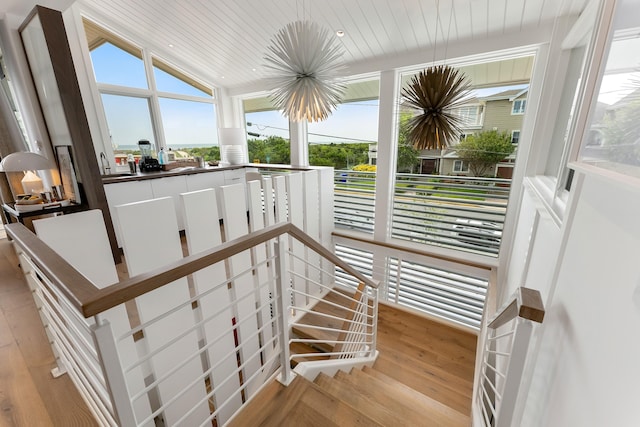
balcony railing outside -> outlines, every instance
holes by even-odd
[[[486,268],[458,268],[454,265],[439,263],[435,260],[413,255],[396,248],[377,247],[336,235],[335,253],[357,271],[367,277],[374,277],[374,271],[378,272],[380,278],[380,300],[411,308],[468,328],[475,331],[479,330],[488,289],[490,269]],[[350,275],[336,267],[335,275],[336,283],[356,289],[358,284]],[[375,258],[373,251],[377,254]]]
[[[359,231],[373,233],[375,194],[375,186],[376,172],[361,172],[342,170],[335,170],[334,193],[334,222],[337,227],[347,228]]]
[[[412,174],[397,174],[394,193],[391,237],[399,239],[439,246],[495,257],[499,252],[510,187],[510,179],[426,175]],[[336,227],[372,233],[374,225],[375,183],[375,173],[338,170],[335,174],[335,223]]]

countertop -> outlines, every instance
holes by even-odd
[[[318,169],[326,167],[304,166],[306,167],[288,165],[274,164],[251,163],[247,164],[222,166],[207,166],[202,168],[198,167],[186,167],[178,168],[167,171],[137,172],[136,174],[124,173],[116,173],[108,175],[102,175],[102,180],[103,184],[108,184],[161,178],[184,175],[242,169],[246,168],[273,169],[283,171],[294,171]]]

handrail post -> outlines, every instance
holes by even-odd
[[[286,257],[285,249],[286,245],[284,243],[285,235],[280,235],[274,244],[276,281],[275,288],[277,313],[279,332],[278,332],[281,350],[281,373],[277,380],[287,387],[292,382],[295,376],[291,369],[290,362],[289,333],[289,323],[287,318],[289,310],[289,302],[291,299],[291,292],[289,284],[285,277],[286,272],[285,255]]]
[[[373,307],[372,330],[372,342],[371,355],[375,355],[377,348],[377,334],[378,312],[378,306],[379,288],[372,288],[373,296]]]
[[[533,329],[532,325],[532,321],[518,317],[516,320],[514,339],[505,377],[505,383],[502,392],[502,398],[499,409],[497,407],[496,427],[507,427],[511,426],[519,396],[519,391],[530,342]]]
[[[123,426],[130,426],[137,425],[133,406],[129,398],[129,393],[124,373],[124,369],[121,363],[112,329],[109,321],[101,319],[101,315],[96,315],[96,324],[92,327],[100,361],[104,374],[106,384],[113,407],[113,417]]]

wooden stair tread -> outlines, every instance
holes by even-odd
[[[233,426],[244,427],[242,426],[266,425],[273,416],[281,412],[289,412],[297,403],[300,395],[307,386],[308,381],[300,377],[296,377],[288,387],[283,386],[282,384],[274,380],[266,386],[255,396],[245,406],[228,424],[229,427]]]
[[[374,365],[374,370],[385,374],[391,378],[412,388],[428,397],[446,404],[457,411],[463,413],[469,413],[471,406],[471,396],[450,387],[435,381],[426,375],[415,370],[409,366],[396,363],[385,358],[381,352]]]
[[[420,425],[425,420],[425,413],[405,403],[390,396],[387,389],[374,384],[375,378],[366,376],[371,379],[354,380],[354,375],[340,371],[332,378],[322,374],[316,378],[316,383],[339,399],[350,405],[359,411],[366,414],[383,425],[397,425],[400,419],[405,425]]]
[[[313,383],[309,383],[309,385],[300,398],[300,404],[296,406],[289,416],[284,415],[278,424],[273,424],[274,427],[279,426],[289,426],[293,427],[306,426],[313,427],[338,426],[342,427],[361,426],[383,426],[366,414],[359,411],[347,404],[338,400],[333,396],[320,387]]]
[[[325,360],[330,359],[330,356],[326,356],[323,351],[316,348],[308,345],[304,343],[296,342],[290,344],[290,355],[310,354],[314,354],[309,356],[296,358],[291,360],[292,367],[296,366],[299,363],[304,361]]]
[[[339,338],[340,332],[344,324],[344,319],[348,313],[348,309],[328,304],[326,301],[340,305],[348,305],[350,295],[347,291],[337,290],[334,292],[330,292],[326,295],[313,306],[310,312],[303,315],[292,327],[293,333],[299,337],[305,339],[315,339],[325,341],[335,341]],[[332,352],[335,346],[333,343],[315,343],[310,344],[320,349],[325,352]],[[306,325],[318,326],[325,328],[334,329],[333,331],[321,330],[314,328],[304,326]],[[322,314],[333,316],[336,318],[324,317]]]
[[[350,375],[338,373],[342,380],[356,386],[356,390],[371,389],[380,390],[385,399],[389,401],[393,401],[392,405],[396,406],[403,413],[412,410],[418,413],[421,418],[427,417],[433,425],[454,426],[465,426],[469,425],[470,419],[463,414],[451,408],[436,400],[424,395],[409,387],[387,376],[384,380],[375,376],[358,369],[353,369]]]
[[[471,396],[473,384],[473,377],[468,377],[466,373],[467,368],[459,368],[457,364],[441,361],[442,357],[438,355],[434,355],[427,352],[421,352],[416,356],[410,355],[411,351],[408,347],[405,353],[399,353],[391,354],[381,351],[378,359],[380,362],[380,370],[383,372],[391,372],[396,366],[407,367],[432,382],[454,390],[461,392],[466,395]],[[388,369],[382,367],[386,364]]]
[[[335,397],[316,385],[298,375],[287,388],[275,381],[268,385],[249,402],[241,412],[228,423],[228,427],[260,426],[269,427],[292,426],[326,427],[339,426],[381,426],[366,415],[359,412],[345,403],[338,401]]]
[[[356,376],[369,376],[377,379],[379,384],[383,384],[389,389],[390,393],[403,399],[407,402],[411,402],[414,406],[422,408],[430,413],[438,413],[446,421],[446,425],[455,426],[466,426],[470,425],[470,417],[438,401],[418,392],[412,388],[372,368],[366,366],[361,370],[352,370]]]

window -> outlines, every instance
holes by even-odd
[[[526,105],[526,99],[521,99],[523,100],[514,100],[513,103],[511,115],[521,114],[524,114]]]
[[[585,131],[579,156],[579,161],[640,179],[640,126],[638,122],[640,115],[640,72],[637,67],[640,62],[640,36],[638,32],[640,18],[629,22],[634,28],[615,28],[614,36],[610,46],[608,59],[600,85],[597,107],[592,115],[592,121]],[[639,16],[635,13],[628,16]]]
[[[463,127],[481,126],[481,106],[477,105],[472,105],[468,106],[464,106],[456,109],[451,112],[461,118],[463,122]]]
[[[144,53],[144,49],[136,46],[106,31],[92,22],[83,20],[93,67],[105,114],[116,166],[126,166],[126,155],[138,151],[137,142],[142,139],[149,140],[156,151],[162,148],[170,148],[180,152],[179,157],[201,156],[206,160],[219,160],[215,102],[212,89],[207,87],[156,58]],[[152,74],[154,79],[147,80]]]
[[[246,127],[248,135],[248,150],[249,160],[256,163],[281,164],[290,164],[290,148],[289,123],[287,119],[280,111],[275,109],[268,97],[245,99],[243,103],[245,114]]]
[[[102,94],[102,100],[103,106],[109,127],[111,142],[115,153],[126,154],[124,151],[129,150],[137,150],[137,142],[140,140],[147,140],[151,142],[152,146],[156,143],[155,133],[152,125],[149,101],[147,98],[125,96],[106,94]],[[121,160],[119,164],[126,164],[125,157],[120,156],[115,156]]]
[[[514,144],[518,144],[520,136],[520,130],[513,130],[511,136],[511,143]]]
[[[468,172],[469,170],[469,166],[468,162],[461,160],[455,160],[454,163],[453,168],[453,172],[460,173]]]
[[[379,79],[366,79],[349,82],[343,100],[327,120],[308,124],[309,158],[309,164],[316,166],[332,166],[336,169],[351,169],[356,166],[370,164],[370,148],[372,144],[377,144],[378,134],[379,92]]]

